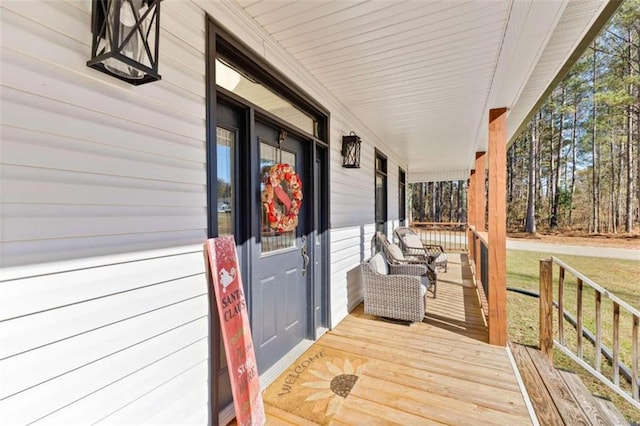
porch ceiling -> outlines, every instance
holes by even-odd
[[[508,139],[512,138],[564,65],[574,60],[572,56],[580,44],[614,12],[616,6],[605,0],[545,1],[495,0],[476,1],[310,0],[234,0],[323,85],[407,163],[410,181],[465,179],[473,165],[475,151],[486,151],[488,110],[502,106],[508,108]]]

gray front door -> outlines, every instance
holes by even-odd
[[[262,195],[259,204],[259,213],[252,218],[258,223],[252,253],[251,305],[252,329],[259,371],[263,373],[307,337],[308,305],[308,290],[310,286],[310,274],[304,269],[309,267],[307,258],[302,255],[306,245],[308,212],[313,202],[313,197],[304,198],[305,188],[311,188],[310,182],[306,180],[307,163],[305,150],[310,146],[292,135],[283,138],[283,131],[256,120],[255,128],[259,161],[258,180],[259,188],[255,188],[261,195],[264,190],[266,178],[271,167],[277,164],[289,164],[301,179],[303,199],[298,216],[298,223],[295,229],[283,231],[273,227],[273,216],[269,217]],[[279,204],[279,211],[287,211],[291,194],[284,185],[284,191],[279,190],[274,202]]]

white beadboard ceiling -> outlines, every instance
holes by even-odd
[[[475,152],[487,150],[488,109],[508,107],[508,139],[512,138],[537,103],[592,27],[602,25],[601,18],[610,15],[615,8],[603,0],[509,0],[440,1],[424,0],[235,0],[237,4],[318,81],[354,114],[408,165],[410,181],[466,179],[474,161]]]

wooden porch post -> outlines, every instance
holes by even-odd
[[[485,217],[486,207],[486,198],[485,175],[485,163],[486,159],[485,152],[476,152],[475,157],[475,173],[476,177],[475,194],[475,225],[478,232],[486,231],[486,221]]]
[[[507,133],[506,122],[507,108],[502,108],[489,110],[489,139],[488,143],[489,173],[489,187],[488,208],[489,212],[488,235],[488,266],[489,288],[488,292],[489,314],[488,326],[489,330],[489,343],[494,345],[507,346],[506,290],[506,155]]]
[[[468,206],[467,218],[468,226],[471,227],[475,226],[475,191],[476,177],[475,170],[471,170],[469,180],[469,184],[467,194],[467,208]],[[469,250],[470,258],[475,260],[475,253],[476,253],[473,233],[470,228],[468,231],[468,246]]]
[[[551,259],[540,259],[539,270],[540,277],[539,290],[540,294],[539,301],[539,308],[540,312],[539,323],[539,344],[541,352],[545,355],[548,360],[552,361],[554,343],[553,338],[553,293],[552,289],[553,273],[553,268]]]

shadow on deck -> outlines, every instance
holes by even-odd
[[[424,322],[445,330],[484,342],[488,342],[488,329],[481,311],[477,292],[473,284],[472,272],[466,254],[449,254],[448,273],[440,273],[438,277],[438,299],[429,299]]]
[[[387,322],[364,314],[362,303],[336,327],[322,337],[286,371],[265,390],[264,398],[269,424],[496,424],[531,424],[531,420],[505,348],[492,346],[487,343],[487,332],[477,295],[472,283],[466,256],[453,254],[449,259],[449,271],[439,275],[438,298],[428,300],[427,313],[423,322],[409,325]]]

